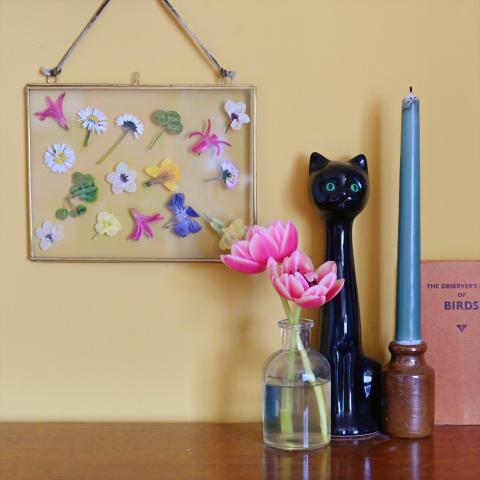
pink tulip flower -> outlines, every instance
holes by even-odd
[[[334,298],[344,285],[344,279],[337,279],[337,270],[336,263],[332,261],[328,261],[315,270],[310,258],[300,250],[296,250],[292,255],[284,259],[282,263],[278,263],[272,258],[268,258],[267,269],[268,275],[275,289],[281,297],[291,301],[302,307],[309,308],[319,307]]]
[[[246,239],[236,242],[232,247],[230,255],[222,255],[221,259],[225,265],[234,270],[244,273],[254,274],[265,271],[268,259],[271,258],[276,262],[280,262],[293,253],[297,249],[298,243],[298,233],[296,228],[293,223],[289,222],[285,225],[281,221],[277,221],[268,227],[255,225],[250,228],[246,235]]]

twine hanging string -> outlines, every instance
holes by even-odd
[[[57,77],[62,71],[65,62],[73,52],[77,45],[96,21],[111,0],[103,0],[101,4],[90,19],[84,28],[80,33],[55,67],[51,68],[42,67],[41,72],[46,78],[47,83],[56,83]],[[193,40],[198,47],[205,55],[211,63],[218,71],[223,82],[228,78],[233,81],[236,75],[235,71],[225,69],[220,64],[206,47],[189,27],[178,12],[168,0],[161,0],[170,13]]]
[[[51,68],[42,67],[41,72],[46,78],[47,83],[56,83],[56,79],[58,75],[62,72],[63,66],[66,61],[73,51],[77,45],[83,37],[93,25],[98,18],[111,0],[103,0],[101,4],[90,19],[84,28],[80,33],[55,67]]]
[[[162,0],[163,3],[169,11],[186,32],[192,38],[196,44],[206,56],[212,64],[218,71],[222,79],[231,78],[229,79],[233,81],[236,75],[236,72],[231,70],[227,70],[220,65],[220,64],[212,54],[189,27],[178,12],[172,5],[169,0]]]

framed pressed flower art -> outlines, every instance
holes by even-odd
[[[218,261],[219,255],[244,236],[247,227],[256,222],[255,147],[255,87],[238,85],[194,86],[32,85],[26,88],[28,112],[29,200],[30,216],[30,256],[31,260],[54,261],[142,262],[149,261]]]

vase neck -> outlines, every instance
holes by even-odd
[[[310,344],[311,330],[313,326],[313,321],[310,320],[300,319],[297,324],[293,324],[286,320],[279,321],[279,326],[281,330],[282,342],[282,351],[294,350],[298,350],[298,339],[299,337],[306,351],[310,350]]]

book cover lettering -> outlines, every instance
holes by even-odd
[[[427,362],[435,369],[435,424],[480,424],[480,261],[423,261],[422,266],[422,336],[429,347],[426,356]]]

